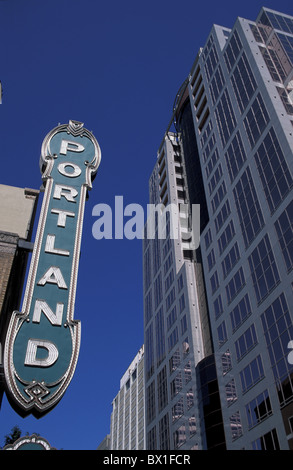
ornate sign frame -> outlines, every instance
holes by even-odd
[[[32,413],[38,417],[47,412],[59,402],[73,377],[79,354],[81,327],[79,321],[74,319],[74,309],[83,221],[84,209],[87,193],[92,187],[92,183],[100,163],[101,155],[100,147],[94,136],[77,121],[69,121],[69,124],[61,125],[52,130],[43,141],[41,152],[40,165],[45,189],[28,278],[21,312],[13,311],[6,336],[4,352],[4,369],[9,398],[23,415]]]

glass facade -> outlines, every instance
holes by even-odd
[[[293,414],[292,367],[288,360],[288,343],[293,337],[292,257],[293,218],[292,183],[293,168],[291,132],[292,134],[293,17],[264,8],[255,22],[239,18],[231,31],[215,25],[193,66],[189,83],[189,93],[207,203],[208,221],[201,238],[201,250],[223,417],[225,424],[225,437],[227,449],[293,449],[291,436],[292,428],[290,418]]]
[[[292,139],[293,113],[293,17],[264,8],[255,21],[238,18],[232,30],[215,25],[193,65],[189,76],[177,97],[173,114],[175,131],[166,133],[158,152],[156,165],[149,181],[150,203],[168,205],[171,201],[177,204],[201,204],[200,248],[193,252],[186,240],[170,238],[170,221],[167,217],[167,237],[163,240],[158,238],[157,227],[154,239],[144,239],[143,250],[146,407],[146,449],[197,449],[218,448],[255,450],[293,449],[293,367],[288,360],[288,342],[293,339],[293,262]]]

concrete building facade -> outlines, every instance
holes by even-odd
[[[7,326],[12,312],[20,307],[21,296],[29,252],[33,250],[31,240],[38,199],[40,191],[26,188],[18,188],[0,184],[0,189],[0,404],[2,399],[4,388],[4,374],[2,364],[2,354]]]
[[[120,389],[112,403],[112,411],[111,416],[109,446],[108,449],[113,450],[145,450],[145,426],[144,415],[145,411],[144,392],[144,346],[138,352],[126,371],[120,381]]]

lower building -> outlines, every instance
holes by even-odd
[[[145,450],[145,424],[144,415],[145,411],[144,400],[144,347],[142,347],[137,354],[120,381],[120,389],[117,395],[112,402],[112,408],[110,431],[110,450]]]
[[[32,251],[32,246],[31,239],[39,194],[39,190],[18,188],[5,185],[0,185],[0,292],[0,406],[5,386],[2,361],[4,344],[6,332],[11,313],[15,310],[19,309],[20,305],[23,287],[29,253]]]

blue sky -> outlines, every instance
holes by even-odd
[[[0,412],[0,447],[13,425],[18,425],[24,433],[38,433],[58,449],[95,449],[110,430],[111,402],[118,392],[120,379],[143,343],[142,249],[141,240],[95,240],[92,235],[93,218],[92,209],[97,203],[105,203],[114,208],[115,196],[123,196],[124,204],[137,203],[146,208],[148,201],[148,180],[155,163],[157,150],[170,119],[176,93],[185,79],[200,47],[204,45],[213,23],[232,28],[238,16],[255,20],[262,5],[293,15],[292,1],[278,0],[236,2],[229,0],[202,2],[187,0],[151,0],[147,2],[130,0],[0,0],[0,79],[3,85],[3,102],[0,106],[0,183],[20,187],[40,188],[39,158],[42,141],[51,129],[72,119],[84,122],[86,128],[92,131],[101,146],[102,161],[86,206],[75,312],[75,318],[81,321],[82,334],[80,355],[74,378],[60,403],[46,416],[38,420],[33,417],[20,418],[4,398]]]

